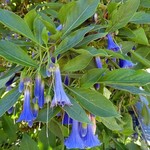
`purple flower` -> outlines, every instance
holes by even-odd
[[[87,126],[87,133],[83,138],[85,146],[86,147],[90,148],[93,147],[101,145],[101,143],[96,135],[94,135],[93,129],[93,125],[89,124]]]
[[[40,88],[38,100],[38,104],[40,108],[43,108],[44,102],[45,104],[44,93],[44,83],[43,80],[40,86]]]
[[[49,77],[51,76],[54,69],[54,65],[55,64],[51,63],[47,66],[46,70],[46,74],[48,78]]]
[[[107,39],[108,46],[107,44],[107,49],[112,50],[116,52],[120,50],[120,48],[113,40],[111,35],[109,33],[107,36],[108,41]]]
[[[30,104],[30,94],[29,89],[26,89],[24,92],[24,102],[23,109],[19,118],[16,122],[19,122],[24,121],[28,123],[29,127],[32,127],[33,122],[34,118]]]
[[[100,84],[99,83],[95,83],[94,86],[95,89],[98,90],[100,89]]]
[[[60,25],[55,29],[59,31],[62,30],[63,26],[61,23]]]
[[[13,82],[15,77],[15,75],[9,79],[5,84],[6,87],[10,86]]]
[[[95,61],[97,68],[102,68],[102,64],[101,60],[99,56],[96,56],[95,59]]]
[[[40,90],[41,84],[41,76],[39,75],[37,75],[35,79],[35,83],[34,92],[34,96],[37,98],[39,98],[40,92],[41,88]]]
[[[38,104],[34,104],[34,107],[32,111],[33,113],[34,119],[36,119],[38,115],[38,112],[39,108]]]
[[[21,94],[24,89],[24,81],[25,80],[21,79],[19,84],[19,88],[18,89]]]
[[[119,59],[119,66],[122,68],[131,68],[135,66],[136,65],[131,62],[132,61],[127,60]]]
[[[64,83],[67,87],[69,84],[70,80],[68,75],[66,75],[64,79]]]
[[[65,112],[62,122],[62,124],[67,125],[73,124],[72,123],[72,118],[70,118],[66,112]]]
[[[7,111],[8,114],[12,114],[14,109],[13,105],[12,107],[10,107]]]
[[[70,149],[76,148],[83,149],[85,147],[84,144],[84,143],[80,135],[79,130],[79,122],[75,120],[73,120],[72,126],[72,130],[70,135],[67,139],[66,138],[64,143],[65,145],[68,149]]]
[[[55,79],[54,92],[54,96],[51,103],[51,107],[57,106],[58,105],[62,106],[62,107],[66,105],[70,106],[72,105],[70,101],[63,88],[61,76],[60,70],[58,65],[57,64],[56,69],[54,73]]]

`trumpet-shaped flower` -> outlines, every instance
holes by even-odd
[[[35,83],[34,92],[34,96],[37,98],[39,98],[41,87],[40,89],[41,85],[41,77],[42,76],[38,75],[37,76],[35,79]]]
[[[44,83],[43,80],[40,86],[40,88],[38,100],[38,104],[40,108],[44,108],[43,107],[45,101],[44,96]]]
[[[135,64],[128,60],[119,59],[119,66],[122,68],[131,68],[135,66]]]
[[[26,89],[24,93],[24,102],[23,109],[19,118],[16,122],[20,122],[23,121],[27,122],[30,127],[32,127],[33,122],[34,118],[30,104],[30,94],[29,89]]]
[[[22,93],[24,89],[24,81],[25,80],[21,79],[19,84],[19,88],[18,89],[20,93]]]
[[[108,41],[107,39],[108,46],[107,44],[107,49],[112,50],[116,52],[120,50],[120,48],[113,40],[112,36],[109,34],[107,36]]]
[[[99,56],[96,56],[95,59],[95,61],[97,68],[102,68],[102,64],[101,60]]]
[[[51,103],[51,107],[57,106],[58,105],[62,106],[62,107],[66,105],[70,106],[72,105],[70,101],[63,88],[62,82],[61,75],[60,71],[59,66],[56,66],[56,69],[54,73],[55,77],[54,93],[54,96]]]
[[[90,148],[93,147],[101,145],[101,143],[96,135],[94,135],[93,128],[91,124],[88,124],[87,127],[87,133],[83,138],[85,146],[86,147]]]
[[[64,143],[67,148],[70,149],[76,148],[83,149],[85,147],[84,144],[84,143],[80,135],[79,130],[79,122],[75,120],[73,120],[72,126],[72,130],[70,135],[66,140],[65,138],[65,143]]]

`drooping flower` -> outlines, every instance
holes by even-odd
[[[20,93],[22,93],[24,89],[24,80],[22,79],[21,78],[18,89]]]
[[[119,59],[119,66],[122,68],[131,68],[135,66],[134,62],[133,64],[132,61],[127,60]]]
[[[62,30],[63,26],[61,23],[60,25],[55,29],[59,31]]]
[[[41,85],[41,76],[38,74],[35,79],[35,83],[34,92],[34,96],[37,98],[39,98],[41,87],[40,89]]]
[[[32,126],[34,118],[30,104],[30,93],[29,89],[26,89],[24,92],[24,100],[23,109],[19,118],[16,122],[19,122],[24,121],[28,123],[29,127],[33,127]]]
[[[12,107],[10,107],[7,111],[8,114],[12,114],[14,109],[13,105]]]
[[[97,68],[102,68],[102,64],[101,60],[99,56],[96,56],[95,59],[95,61]]]
[[[38,104],[40,108],[43,108],[45,102],[44,95],[44,82],[42,80],[42,84],[41,82],[40,88],[38,100]]]
[[[76,148],[83,149],[85,147],[84,144],[84,143],[80,135],[79,130],[79,122],[73,119],[72,128],[72,130],[70,135],[67,139],[66,138],[64,143],[65,145],[68,149],[70,149]]]
[[[51,76],[53,71],[54,71],[54,67],[55,68],[53,63],[51,63],[47,66],[46,70],[46,74],[48,78],[49,77]]]
[[[91,124],[88,124],[87,127],[87,133],[85,137],[83,138],[84,140],[85,147],[88,147],[89,148],[101,145],[101,143],[98,138],[98,136],[94,135],[93,130],[93,128]]]
[[[72,123],[72,117],[71,119],[65,111],[62,121],[62,124],[67,125],[73,124]]]
[[[34,106],[33,110],[32,110],[34,118],[35,120],[37,118],[38,114],[39,107],[38,104],[35,103]]]
[[[109,34],[107,34],[107,40],[108,46],[107,44],[107,49],[112,50],[116,52],[120,50],[120,48],[113,40],[112,36]]]
[[[68,97],[65,92],[63,87],[62,82],[60,70],[58,65],[57,65],[54,73],[55,79],[54,92],[54,96],[51,103],[51,107],[57,106],[58,105],[62,106],[62,107],[66,105],[70,106],[72,105],[69,98]]]

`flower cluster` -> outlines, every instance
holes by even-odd
[[[114,41],[110,33],[109,35],[108,33],[107,38],[107,49],[111,50],[115,52],[117,52],[121,50],[121,49]],[[119,66],[122,68],[131,68],[135,66],[134,62],[133,64],[132,61],[127,60],[119,59]],[[116,60],[115,58],[114,60]]]
[[[65,146],[69,149],[77,148],[82,149],[95,147],[101,145],[101,142],[99,140],[97,135],[95,135],[95,125],[91,124],[87,124],[86,126],[83,126],[82,123],[78,122],[78,121],[73,119],[72,124],[72,130],[69,137],[66,139],[65,140]],[[93,120],[95,120],[95,117],[91,115],[89,116],[91,117],[89,117],[92,122],[93,123],[94,123]]]
[[[33,122],[37,116],[38,114],[38,109],[43,107],[45,103],[44,88],[44,82],[40,74],[37,74],[35,78],[34,87],[34,96],[33,101],[32,101],[34,105],[33,110],[32,108],[30,102],[31,104],[31,95],[32,95],[30,86],[32,86],[31,79],[25,78],[27,79],[21,79],[19,84],[19,88],[18,89],[21,94],[24,90],[24,102],[23,109],[19,118],[17,121],[18,122],[23,121],[27,122],[30,127],[32,126]],[[57,106],[57,105],[63,107],[66,105],[70,106],[72,105],[69,98],[68,97],[64,90],[62,82],[60,69],[58,64],[56,65],[52,64],[47,71],[46,71],[48,75],[52,75],[53,73],[54,79],[54,85],[53,90],[54,88],[54,94],[53,98],[51,102],[51,108]],[[69,82],[66,76],[66,85],[68,81]]]

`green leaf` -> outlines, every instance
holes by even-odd
[[[55,116],[59,113],[60,109],[59,107],[54,107],[56,108],[50,109],[50,107],[48,111],[47,108],[43,109],[40,111],[36,120],[37,121],[45,122],[49,121]],[[47,115],[48,113],[48,117]]]
[[[133,33],[137,36],[132,38],[131,39],[137,43],[145,45],[149,45],[149,43],[144,30],[143,28],[138,28],[138,29],[133,31]]]
[[[62,130],[59,123],[58,124],[55,120],[51,120],[49,124],[49,129],[55,136],[59,137],[62,143],[64,142],[64,138]]]
[[[10,11],[2,9],[0,9],[0,22],[12,30],[13,30],[18,33],[19,33],[24,36],[30,39],[35,42],[37,42],[34,37],[29,27],[25,21],[20,17],[14,13]]]
[[[84,0],[80,0],[78,1],[77,1],[75,5],[74,5],[68,10],[66,22],[65,24],[62,32],[64,33],[63,36],[70,32],[72,30],[80,25],[86,20],[94,14],[98,5],[99,1],[100,0],[90,0],[82,1]],[[74,13],[75,12],[77,13]]]
[[[139,62],[140,62],[147,67],[150,68],[150,61],[147,59],[143,57],[137,53],[131,50],[132,51],[130,51],[135,59]]]
[[[99,82],[101,83],[117,85],[135,86],[140,86],[145,85],[149,83],[150,83],[150,74],[145,71],[141,70],[137,70],[137,71],[129,69],[117,69],[112,71],[111,71],[107,73],[103,76],[100,78]]]
[[[64,24],[66,20],[68,15],[66,14],[68,14],[68,10],[71,10],[74,5],[76,5],[76,3],[77,2],[74,1],[70,2],[62,6],[60,10],[59,9],[58,17],[61,23]]]
[[[81,79],[81,87],[85,88],[89,88],[95,84],[100,78],[106,70],[107,69],[103,69],[93,68],[95,69],[88,70],[87,73],[84,74]]]
[[[74,119],[80,121],[78,122],[91,123],[87,116],[87,115],[81,106],[70,96],[69,97],[72,104],[72,106],[64,106],[63,108],[67,113],[69,116],[70,117]]]
[[[95,40],[99,39],[106,36],[108,33],[99,33],[95,34],[92,34],[88,36],[85,37],[81,42],[76,45],[76,47],[80,47],[84,45],[84,46]]]
[[[56,146],[56,136],[51,132],[50,131],[48,127],[47,126],[43,126],[41,130],[38,135],[38,145],[40,150],[46,150],[53,149],[51,148]]]
[[[100,93],[96,91],[87,89],[77,88],[71,88],[67,87],[72,93],[73,94],[75,95],[76,99],[82,106],[93,114],[99,116],[103,117],[107,117],[118,116],[118,114],[115,108],[111,102],[112,101],[110,101]]]
[[[2,118],[2,122],[3,128],[5,132],[8,136],[8,137],[11,141],[15,141],[17,138],[16,131],[17,133],[17,125],[13,123],[15,122],[11,119],[11,118],[7,116],[3,116]]]
[[[66,65],[65,64],[63,70],[66,71],[73,71],[71,72],[81,70],[85,68],[90,62],[92,60],[92,56],[90,54],[87,53],[79,55],[72,59],[68,61]]]
[[[33,29],[35,37],[39,44],[40,42],[41,46],[43,44],[42,37],[42,32],[44,27],[45,27],[41,20],[38,18],[36,18],[33,23]]]
[[[36,62],[33,61],[27,54],[27,53],[18,46],[8,41],[0,41],[0,56],[1,56],[10,61],[24,66],[28,66],[37,67],[37,66]]]
[[[134,131],[133,128],[133,123],[132,118],[130,114],[125,114],[122,119],[123,119],[124,123],[125,121],[124,127],[123,125],[124,131],[123,129],[121,133],[127,136],[128,136],[132,135]]]
[[[5,87],[5,83],[10,79],[12,75],[8,76],[5,76],[7,77],[0,79],[0,89],[4,87]]]
[[[3,131],[5,130],[0,129],[0,143],[2,143],[6,142],[6,141],[8,138],[7,134]]]
[[[31,30],[33,30],[33,24],[35,17],[36,19],[37,13],[35,9],[32,9],[34,10],[30,10],[25,16],[24,19],[26,23],[27,23]]]
[[[83,49],[85,52],[89,52],[89,54],[91,54],[93,56],[105,56],[103,57],[109,56],[105,50],[106,49],[97,49],[93,47],[86,47]]]
[[[146,95],[150,96],[150,93],[146,91],[142,90],[139,89],[139,88],[132,86],[128,86],[114,85],[107,85],[115,89],[121,90],[129,92],[133,94],[137,94],[140,95],[138,94],[145,95]]]
[[[130,21],[131,22],[137,24],[149,24],[150,22],[150,13],[140,12],[136,12]]]
[[[115,118],[113,117],[104,117],[106,118],[102,117],[100,118],[102,122],[105,126],[111,130],[116,131],[122,130],[121,125],[120,127],[118,123],[117,123]]]
[[[0,109],[1,107],[0,112],[0,117],[10,108],[14,105],[20,96],[21,95],[18,90],[18,88],[14,88],[14,89],[7,93],[4,97],[0,99]]]
[[[12,76],[16,73],[22,69],[22,67],[20,66],[12,66],[7,72],[6,71],[4,75],[0,77],[0,80],[8,77],[10,78],[10,76]]]
[[[75,46],[81,41],[83,40],[85,34],[90,31],[93,27],[86,27],[79,29],[75,31],[69,35],[60,43],[56,49],[55,53],[53,54],[57,55],[63,53],[67,51],[71,48]]]
[[[111,32],[116,31],[116,30],[121,28],[125,26],[130,20],[131,19],[138,8],[140,3],[140,0],[128,0],[122,4],[119,8],[118,10],[113,10],[115,11],[112,16],[111,18],[111,22],[112,22],[108,28],[107,31]]]
[[[150,1],[148,0],[141,0],[141,6],[145,7],[146,8],[150,8]]]
[[[32,150],[30,149],[35,150],[39,150],[39,149],[36,142],[28,135],[25,133],[23,136],[23,137],[20,144],[20,150]]]

